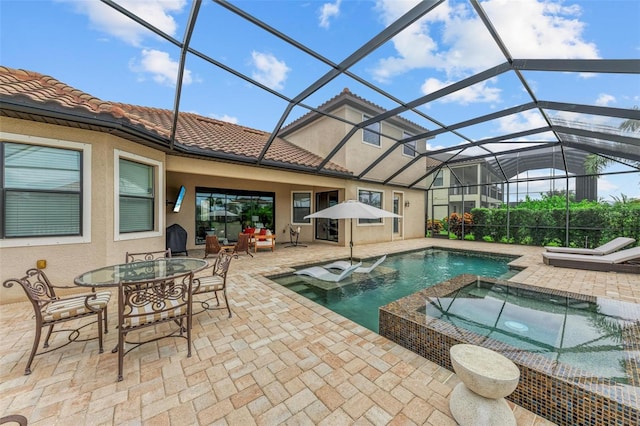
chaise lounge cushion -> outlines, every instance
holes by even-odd
[[[598,247],[592,249],[584,248],[561,247],[545,246],[545,248],[548,252],[561,253],[586,254],[591,255],[605,255],[614,252],[634,243],[636,240],[632,238],[624,237],[618,237]]]

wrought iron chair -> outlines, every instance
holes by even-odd
[[[229,318],[231,318],[232,314],[228,300],[226,290],[226,283],[227,275],[231,261],[234,256],[225,250],[221,250],[218,254],[215,261],[212,266],[212,274],[209,276],[194,278],[193,291],[194,296],[207,293],[213,293],[213,297],[199,302],[203,309],[195,314],[201,313],[206,310],[227,309]],[[221,307],[219,295],[217,294],[221,292],[224,299],[225,305]],[[212,306],[209,302],[215,298],[216,306]]]
[[[187,357],[191,356],[192,300],[193,273],[189,272],[169,279],[160,279],[125,282],[119,283],[118,294],[118,381],[123,381],[123,360],[125,355],[142,344],[148,343],[169,337],[181,337],[187,339]],[[128,333],[149,327],[153,327],[163,322],[175,322],[178,327],[165,333],[143,340],[126,340]],[[125,350],[125,344],[134,345]],[[144,338],[140,334],[139,339]],[[184,334],[186,330],[186,338]]]
[[[171,258],[172,254],[171,249],[166,249],[166,250],[146,252],[131,253],[127,252],[126,255],[125,262],[127,263],[143,261],[148,261],[157,259],[162,258]]]
[[[217,236],[215,235],[207,235],[205,241],[205,251],[204,258],[206,258],[211,254],[218,254],[222,249]]]
[[[22,287],[34,309],[36,324],[35,336],[31,352],[25,370],[25,375],[29,375],[34,357],[60,348],[74,341],[84,342],[95,338],[79,338],[81,329],[92,323],[87,323],[75,329],[64,329],[54,330],[54,325],[68,321],[93,315],[97,316],[98,328],[99,353],[103,353],[103,333],[102,329],[103,315],[106,319],[107,306],[110,299],[111,293],[107,291],[103,291],[65,297],[56,296],[55,288],[77,288],[68,286],[53,286],[42,270],[33,268],[26,271],[26,275],[21,278],[15,278],[4,281],[3,286],[10,289],[16,282]],[[43,346],[44,350],[49,347],[49,340],[53,332],[68,332],[67,342],[54,348],[37,353],[43,327],[49,327]]]
[[[244,252],[253,258],[253,256],[250,252],[250,240],[253,236],[249,234],[239,233],[238,240],[234,247],[232,254],[233,255],[237,256],[240,252]]]
[[[292,225],[289,225],[290,244],[286,245],[285,248],[290,247],[307,247],[306,245],[302,244],[299,243],[300,230],[299,232],[300,227],[299,227],[295,230]]]

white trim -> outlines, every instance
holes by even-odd
[[[130,240],[155,237],[163,236],[165,205],[164,171],[162,162],[144,157],[114,148],[114,198],[113,202],[114,210],[114,241]],[[119,160],[122,158],[127,159],[154,167],[155,193],[155,202],[154,211],[156,215],[154,227],[154,231],[137,232],[122,234],[119,231]]]
[[[30,237],[20,238],[0,239],[0,248],[59,245],[90,243],[92,226],[91,221],[91,212],[92,184],[91,180],[92,166],[92,144],[84,143],[19,134],[4,132],[0,132],[0,138],[4,142],[13,142],[26,144],[48,146],[58,148],[63,148],[82,152],[82,181],[83,185],[82,192],[82,210],[83,214],[82,219],[82,236],[75,236]]]
[[[314,212],[313,208],[314,192],[311,190],[292,190],[290,196],[290,209],[291,207],[290,214],[291,222],[289,222],[293,225],[308,226],[313,226],[313,221],[310,217],[309,222],[294,222],[293,205],[294,194],[298,193],[309,194],[310,198],[310,214]]]

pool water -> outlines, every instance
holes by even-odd
[[[570,365],[600,377],[605,377],[620,383],[628,383],[628,369],[629,354],[623,333],[639,319],[630,314],[634,309],[613,309],[605,305],[606,300],[590,301],[487,282],[480,281],[464,287],[444,297],[432,297],[426,300],[426,316],[441,320],[479,335],[491,338],[528,352],[541,355],[553,361]]]
[[[427,249],[390,256],[369,275],[355,274],[335,285],[311,278],[295,275],[273,278],[272,280],[373,331],[378,332],[378,308],[393,301],[458,275],[465,273],[504,279],[514,274],[507,265],[516,257],[498,256],[490,256],[438,249]],[[371,259],[364,264],[371,264],[376,259]]]

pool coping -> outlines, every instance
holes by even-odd
[[[521,371],[521,379],[517,389],[507,399],[551,421],[561,424],[637,424],[640,420],[640,387],[631,385],[621,385],[599,377],[594,383],[592,375],[563,363],[552,361],[542,356],[522,351],[500,341],[458,328],[444,321],[427,317],[423,310],[427,298],[444,296],[481,278],[485,282],[493,282],[512,287],[533,290],[561,297],[571,297],[578,300],[595,301],[596,297],[472,275],[464,274],[412,294],[379,308],[379,334],[452,371],[449,353],[450,346],[460,343],[471,343],[497,351],[516,363]],[[629,332],[628,351],[640,352],[640,321],[632,326]],[[635,366],[635,379],[640,369],[637,358],[630,361]]]

